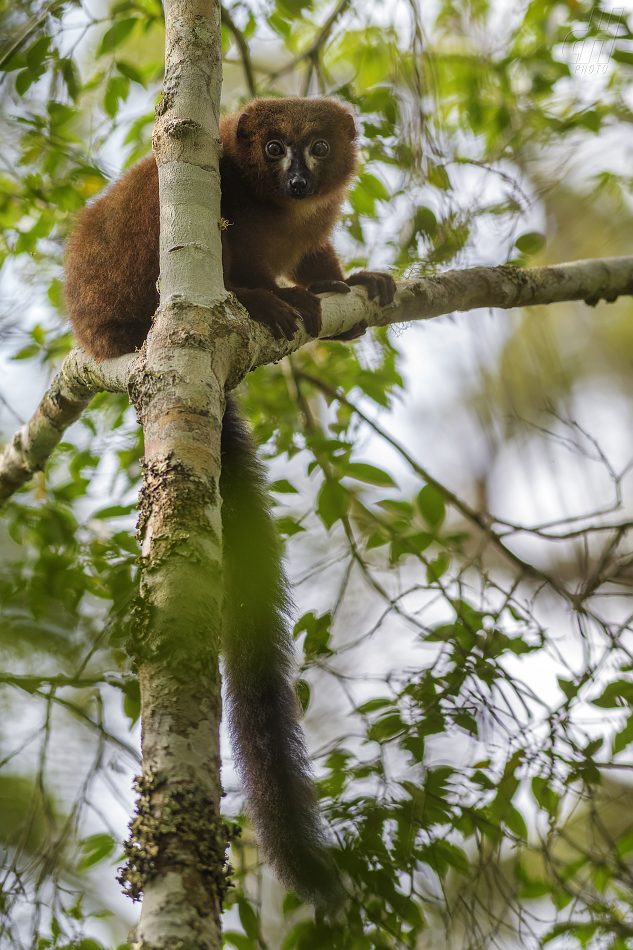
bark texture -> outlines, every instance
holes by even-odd
[[[145,433],[145,477],[140,500],[141,579],[131,649],[136,658],[141,688],[143,775],[137,782],[140,798],[127,847],[129,862],[121,877],[132,897],[143,895],[143,907],[132,945],[140,950],[219,950],[221,944],[220,916],[226,885],[225,853],[228,834],[220,819],[220,764],[219,753],[220,683],[218,660],[221,614],[222,548],[219,492],[221,419],[223,415],[228,317],[221,268],[218,112],[221,80],[220,0],[170,0],[166,5],[166,75],[153,141],[158,168],[161,211],[160,307],[151,332],[129,378],[129,391]]]

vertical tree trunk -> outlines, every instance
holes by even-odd
[[[219,725],[221,710],[218,662],[222,592],[222,553],[219,491],[221,421],[224,405],[224,377],[217,343],[227,319],[221,262],[218,116],[221,79],[220,0],[166,0],[166,75],[154,136],[154,149],[159,169],[161,212],[160,308],[130,390],[145,432],[145,478],[141,496],[139,529],[142,547],[140,592],[130,647],[137,660],[141,682],[143,775],[138,783],[140,796],[122,880],[131,896],[145,895],[133,945],[138,947],[218,950],[221,946],[220,913],[226,879],[224,866],[227,834],[219,815],[220,788]]]

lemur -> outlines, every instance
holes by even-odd
[[[289,627],[289,595],[262,465],[234,399],[227,397],[221,441],[221,491],[226,593],[222,646],[227,684],[230,733],[249,808],[263,852],[284,884],[316,903],[330,901],[338,886],[325,846],[293,682],[293,647]],[[275,337],[291,339],[301,318],[307,331],[316,338],[322,325],[319,292],[350,292],[350,285],[360,284],[384,306],[392,300],[396,286],[390,274],[363,271],[345,279],[330,238],[356,164],[357,129],[352,111],[332,98],[255,99],[241,111],[221,116],[220,130],[223,152],[220,162],[222,215],[230,224],[222,233],[224,281],[253,319],[267,326]],[[157,167],[153,155],[139,162],[103,196],[84,209],[67,245],[65,298],[77,341],[99,361],[139,349],[150,329],[158,303],[159,249],[159,204]],[[278,277],[288,278],[295,286],[279,287]]]

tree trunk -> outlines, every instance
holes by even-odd
[[[130,647],[138,667],[141,688],[143,775],[138,781],[139,799],[122,880],[132,897],[143,895],[143,906],[133,945],[148,950],[167,948],[218,950],[221,946],[220,914],[227,883],[225,861],[227,832],[220,819],[220,775],[219,730],[221,707],[218,661],[222,599],[222,548],[220,498],[218,487],[225,376],[221,332],[228,319],[221,264],[218,118],[221,82],[220,0],[168,0],[166,7],[166,76],[153,141],[159,172],[161,216],[160,309],[132,376],[130,389],[145,435],[145,475],[140,504],[141,576]]]

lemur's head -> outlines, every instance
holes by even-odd
[[[255,99],[241,112],[235,127],[235,147],[240,159],[240,166],[249,170],[249,179],[261,197],[282,204],[298,200],[318,200],[343,190],[355,172],[357,130],[352,112],[337,100],[322,97],[310,98]]]

